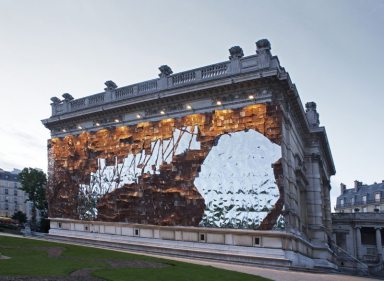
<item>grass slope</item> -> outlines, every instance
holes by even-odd
[[[219,269],[208,266],[203,266],[162,259],[107,250],[85,247],[13,237],[0,236],[0,253],[12,259],[0,259],[0,276],[68,276],[73,272],[80,269],[89,268],[94,269],[92,275],[106,280],[162,281],[176,280],[197,281],[213,281],[217,280],[224,281],[256,281],[269,280],[261,277]],[[164,264],[163,268],[137,268],[124,266],[116,267],[112,266],[110,262],[124,264],[130,263]],[[56,250],[56,255],[52,254],[52,250]]]

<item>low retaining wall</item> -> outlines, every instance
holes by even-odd
[[[265,231],[230,229],[200,228],[202,227],[161,226],[97,221],[85,221],[55,218],[50,218],[50,229],[49,234],[57,236],[91,240],[96,242],[118,243],[128,249],[149,252],[221,260],[236,262],[260,264],[274,266],[313,268],[317,265],[334,268],[334,266],[326,260],[313,259],[312,254],[317,250],[310,243],[299,237],[292,234],[280,231]]]

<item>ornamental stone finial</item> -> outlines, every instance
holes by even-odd
[[[51,97],[51,99],[49,100],[51,100],[53,104],[58,104],[62,101],[57,97]]]
[[[65,93],[61,96],[63,97],[65,101],[70,101],[74,99],[73,96],[68,93]]]
[[[256,51],[257,54],[270,54],[271,46],[270,42],[266,39],[260,39],[262,40],[258,40],[256,43],[257,50]]]
[[[171,68],[167,65],[163,65],[159,67],[159,69],[161,73],[159,75],[160,78],[166,77],[170,76],[173,72]]]
[[[320,122],[319,119],[319,115],[316,109],[317,107],[316,103],[314,102],[309,102],[305,104],[306,110],[306,114],[307,120],[311,128],[314,128],[319,127]]]
[[[242,48],[239,46],[234,46],[229,49],[230,54],[229,58],[230,60],[234,59],[238,59],[244,56],[244,54]]]
[[[268,39],[261,39],[256,42],[256,46],[258,50],[262,50],[264,49],[271,50],[271,45]]]
[[[111,80],[106,81],[104,84],[108,87],[104,89],[106,90],[113,90],[117,88],[118,86]]]

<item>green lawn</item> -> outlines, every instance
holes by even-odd
[[[0,276],[67,276],[76,271],[82,269],[92,269],[91,275],[106,280],[129,280],[142,281],[162,280],[167,281],[171,280],[202,281],[218,280],[223,281],[238,281],[242,280],[247,281],[268,280],[268,279],[246,274],[219,269],[208,266],[203,266],[162,259],[107,250],[85,247],[13,237],[0,236],[0,253],[4,256],[12,257],[9,259],[0,259]]]

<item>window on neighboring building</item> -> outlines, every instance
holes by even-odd
[[[355,198],[353,196],[351,199],[351,204],[354,205],[355,203]]]
[[[362,197],[362,203],[365,204],[366,204],[367,200],[367,196],[365,195],[363,196]]]
[[[14,190],[14,195],[17,196],[17,190]]]
[[[375,200],[376,202],[380,202],[381,197],[380,193],[375,193]]]
[[[376,236],[375,229],[372,227],[362,227],[361,230],[361,241],[363,245],[376,245]]]
[[[366,213],[367,211],[367,207],[363,207],[363,212]]]
[[[8,189],[6,187],[5,191],[5,194],[8,194]]]
[[[340,199],[340,205],[343,206],[344,206],[344,199]]]

